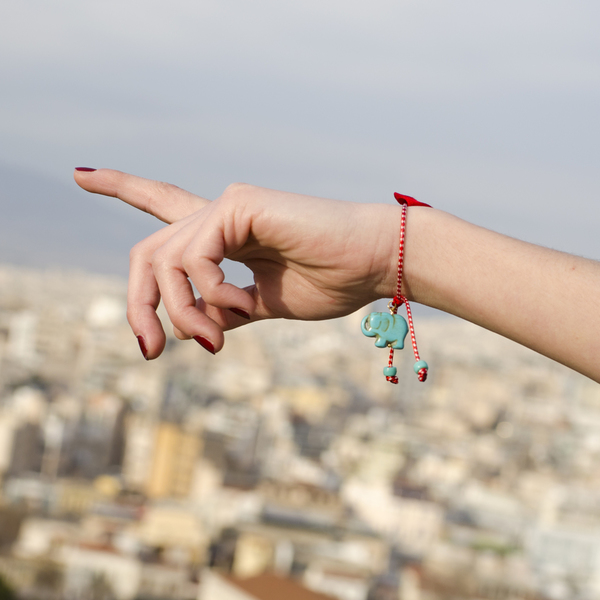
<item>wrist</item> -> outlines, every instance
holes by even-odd
[[[408,211],[405,237],[404,260],[404,268],[402,284],[403,293],[409,300],[429,305],[430,295],[432,291],[429,271],[430,267],[429,258],[431,250],[430,235],[435,239],[437,227],[438,213],[435,209],[418,207],[411,207]]]
[[[436,305],[436,286],[440,281],[440,274],[434,272],[437,266],[433,254],[439,251],[443,253],[443,238],[445,229],[451,226],[446,220],[455,218],[448,214],[430,207],[410,206],[407,211],[402,286],[402,292],[409,300],[432,306]],[[402,207],[386,204],[359,205],[367,212],[358,217],[365,223],[369,223],[369,240],[373,244],[372,261],[373,267],[371,275],[374,276],[374,293],[376,298],[392,298],[396,295]]]
[[[402,283],[402,293],[409,300],[430,305],[434,292],[435,277],[431,272],[431,265],[430,256],[437,238],[443,233],[443,226],[441,222],[444,213],[429,207],[411,206],[407,212],[404,248],[404,261]],[[387,234],[385,246],[380,246],[378,250],[386,252],[385,256],[381,256],[382,273],[379,298],[390,298],[395,297],[397,286],[399,250],[402,207],[385,206],[388,210],[384,217]]]
[[[413,368],[418,377],[419,381],[423,382],[427,379],[428,369],[427,363],[421,359],[418,350],[410,305],[403,284],[404,280],[404,263],[406,243],[407,217],[409,207],[430,207],[419,202],[411,197],[395,194],[396,199],[401,204],[400,215],[399,240],[396,253],[391,252],[391,256],[397,256],[395,261],[386,261],[387,265],[385,281],[388,291],[393,280],[392,272],[395,274],[395,284],[391,300],[388,304],[389,314],[376,312],[372,313],[363,319],[361,326],[364,335],[377,338],[375,345],[380,348],[389,347],[389,353],[388,364],[383,371],[387,381],[394,384],[398,383],[397,369],[393,364],[395,349],[402,349],[404,345],[404,339],[409,331],[412,347],[416,361]],[[407,320],[398,314],[398,310],[401,306],[405,306]],[[389,239],[393,240],[394,236],[390,234]],[[395,262],[397,267],[392,271]]]
[[[372,264],[371,275],[374,286],[374,299],[392,298],[396,293],[398,274],[398,257],[400,237],[401,219],[401,207],[387,204],[364,205],[373,214],[364,216],[365,222],[371,225],[370,241],[372,245]]]
[[[465,259],[464,251],[461,247],[461,220],[445,212],[431,208],[411,207],[408,211],[404,257],[403,292],[409,300],[450,312],[450,305],[453,301],[457,283],[456,260]]]

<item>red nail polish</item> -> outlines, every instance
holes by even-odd
[[[92,172],[97,170],[98,169],[86,167],[77,167],[75,170],[82,172]]]
[[[215,354],[214,345],[206,338],[199,336],[194,336],[193,339],[205,349],[214,355]]]
[[[250,317],[249,313],[242,309],[236,308],[230,308],[229,310],[238,316],[239,316],[248,320],[250,319]]]
[[[148,354],[146,344],[144,339],[140,334],[137,338],[140,349],[145,359],[148,360]]]

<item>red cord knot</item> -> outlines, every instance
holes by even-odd
[[[396,309],[400,307],[404,302],[405,300],[403,296],[395,295],[390,302],[390,306]]]
[[[389,382],[394,384],[398,384],[399,380],[397,376],[387,376],[386,379]]]
[[[413,206],[431,207],[431,205],[421,202],[410,196],[397,193],[394,193],[394,196],[397,202],[402,205]]]
[[[427,378],[428,373],[427,369],[424,368],[420,370],[419,371],[417,375],[418,375],[418,380],[421,382],[425,382]]]

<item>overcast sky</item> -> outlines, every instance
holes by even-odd
[[[0,162],[46,175],[70,185],[73,166],[111,167],[172,182],[213,199],[232,181],[353,200],[393,202],[392,192],[404,192],[471,221],[528,240],[600,259],[600,117],[600,3],[596,0],[403,0],[393,1],[305,0],[301,2],[274,0],[101,0],[0,0]]]

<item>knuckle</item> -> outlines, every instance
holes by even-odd
[[[238,182],[229,184],[223,193],[223,197],[230,198],[236,198],[249,193],[256,187],[249,184]]]
[[[168,257],[167,253],[164,248],[165,247],[160,247],[153,252],[150,258],[150,263],[154,269],[158,269],[162,268],[166,265],[168,261]]]
[[[181,188],[173,184],[159,181],[153,181],[153,189],[147,198],[146,211],[147,212],[155,217],[160,211],[160,207],[164,205],[164,200],[181,191]]]
[[[154,185],[156,189],[156,196],[167,196],[181,191],[181,188],[173,184],[159,181],[155,181]]]
[[[127,320],[129,324],[132,328],[134,327],[136,322],[137,311],[133,306],[129,306],[127,307],[126,316]]]
[[[146,240],[142,240],[134,245],[131,249],[129,255],[130,263],[137,262],[138,259],[143,256],[147,253],[148,243],[147,245]]]
[[[133,300],[128,300],[126,312],[126,317],[127,321],[134,332],[137,332],[138,328],[143,321],[144,306],[138,302],[134,302]]]
[[[184,271],[189,274],[192,270],[193,271],[196,264],[196,258],[194,254],[188,250],[185,250],[181,257],[181,264]]]

